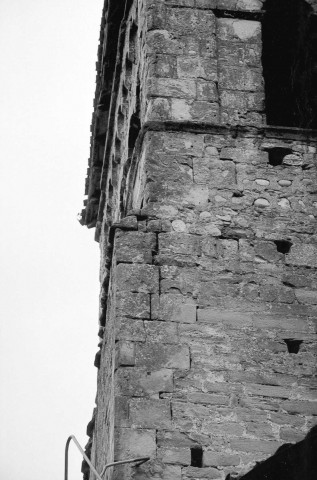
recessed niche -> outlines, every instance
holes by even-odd
[[[198,468],[202,468],[203,451],[202,447],[198,446],[196,447],[192,447],[191,450],[191,466]]]
[[[285,240],[275,240],[274,242],[277,248],[277,251],[283,254],[288,254],[293,244],[292,243],[292,242]]]
[[[268,150],[269,160],[268,164],[269,163],[270,165],[275,166],[282,165],[284,157],[292,153],[292,150],[288,148],[280,147],[275,147]]]
[[[292,339],[284,339],[284,341],[287,347],[289,353],[296,354],[298,354],[300,347],[303,342],[302,340]]]

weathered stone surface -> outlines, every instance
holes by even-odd
[[[147,343],[146,345],[140,344],[136,348],[136,365],[155,369],[160,368],[170,368],[189,369],[189,348],[185,345],[162,345],[154,343]]]
[[[142,457],[147,456],[151,457],[155,456],[156,450],[155,434],[155,430],[151,429],[136,429],[134,430],[126,428],[115,428],[115,441],[117,456],[115,457],[115,461],[124,460],[128,458]]]
[[[158,321],[153,320],[149,321],[144,321],[146,335],[148,341],[152,342],[156,342],[166,344],[175,344],[179,342],[178,326],[177,323],[166,321]],[[152,298],[152,299],[155,304],[155,299]]]
[[[116,286],[118,291],[121,292],[125,291],[142,293],[158,293],[159,285],[159,272],[158,268],[152,265],[132,264],[124,264],[122,263],[117,266],[116,271]]]
[[[239,439],[230,441],[230,445],[233,450],[243,452],[262,452],[268,454],[273,454],[281,444],[275,441],[266,441],[244,438]]]
[[[146,341],[146,334],[143,321],[124,317],[116,319],[116,327],[115,325],[116,333],[116,340],[137,341]]]
[[[251,42],[259,42],[261,34],[261,23],[256,21],[225,18],[219,18],[218,21],[218,39],[228,41]]]
[[[171,417],[170,402],[167,400],[152,400],[134,399],[129,401],[129,416],[133,427],[142,428],[171,428]]]
[[[209,451],[205,451],[203,455],[203,462],[204,466],[211,466],[215,467],[224,466],[232,466],[239,465],[240,461],[240,457],[238,455],[226,454],[222,454],[217,452]]]
[[[292,265],[300,266],[304,266],[316,268],[317,266],[317,246],[309,244],[303,245],[297,244],[299,245],[293,245],[291,249],[289,254],[287,254],[286,259],[286,263]]]
[[[158,458],[162,459],[163,462],[168,464],[185,465],[190,465],[191,457],[189,448],[169,448],[162,447],[158,449]]]
[[[151,371],[148,371],[144,368],[134,368],[132,369],[128,367],[125,368],[121,367],[116,373],[116,391],[118,395],[123,396],[139,397],[150,396],[164,392],[173,392],[174,387],[173,384],[173,372],[169,369],[163,369]]]
[[[182,472],[184,476],[184,478],[193,478],[197,479],[201,478],[208,479],[221,479],[222,477],[222,473],[221,471],[216,469],[217,468],[200,468],[190,467],[186,467],[182,469]]]
[[[116,296],[116,302],[117,312],[118,316],[126,316],[136,318],[150,318],[150,295],[145,293],[135,293],[125,292],[119,291]]]
[[[185,297],[181,295],[175,294],[163,294],[152,299],[152,318],[169,321],[175,322],[186,323],[196,323],[196,310],[197,308],[195,302],[190,298]]]
[[[130,263],[132,262],[137,263],[152,263],[152,253],[156,245],[156,236],[152,233],[132,232],[116,231],[115,241],[116,255],[117,262]]]

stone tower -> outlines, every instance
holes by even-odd
[[[243,474],[274,453],[282,444],[300,441],[314,424],[317,415],[316,378],[317,247],[316,230],[317,202],[316,161],[317,97],[317,0],[106,0],[102,17],[90,158],[86,188],[87,198],[80,222],[94,228],[101,248],[99,347],[95,362],[98,369],[98,388],[93,419],[88,425],[89,443],[87,449],[99,472],[107,462],[147,455],[152,459],[140,467],[124,466],[112,469],[108,478],[144,480],[218,479]]]

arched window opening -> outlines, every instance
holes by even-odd
[[[265,13],[263,19],[262,37],[263,41],[263,48],[262,59],[265,84],[267,124],[272,125],[306,128],[317,128],[317,17],[313,15],[313,11],[310,5],[304,0],[266,0],[264,7]]]

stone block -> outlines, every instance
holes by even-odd
[[[127,427],[130,425],[129,418],[128,400],[127,397],[115,396],[114,405],[114,426],[117,427]]]
[[[190,449],[188,448],[170,448],[160,447],[157,452],[158,458],[160,458],[163,462],[168,464],[185,465],[190,465],[191,458]]]
[[[206,418],[202,426],[202,432],[208,435],[212,435],[214,437],[225,437],[230,438],[238,436],[239,437],[243,435],[244,431],[244,427],[234,422],[227,421],[220,423],[207,419]]]
[[[172,32],[176,36],[196,35],[200,36],[206,34],[211,34],[215,32],[216,25],[215,16],[211,10],[201,10],[190,8],[172,8],[168,10],[167,17],[167,29]]]
[[[192,294],[194,290],[196,290],[198,286],[198,278],[199,274],[196,268],[182,268],[175,266],[163,265],[160,269],[160,289],[161,293],[170,293],[170,291],[174,291],[178,290],[184,295],[190,293]]]
[[[195,302],[191,299],[178,294],[163,294],[152,299],[152,318],[162,320],[174,322],[187,323],[196,323],[196,310],[197,308]],[[155,299],[159,301],[155,302]]]
[[[246,432],[246,434],[261,440],[267,440],[265,439],[271,440],[276,438],[276,434],[273,432],[273,428],[272,427],[269,423],[259,422],[245,422]]]
[[[246,438],[242,438],[238,439],[234,439],[229,442],[232,449],[236,451],[250,453],[255,453],[259,452],[272,455],[281,445],[281,443],[274,441],[259,440]]]
[[[182,478],[187,479],[202,479],[219,480],[223,478],[223,476],[222,471],[215,468],[208,467],[206,468],[199,468],[190,466],[182,469]]]
[[[252,325],[252,314],[232,311],[221,310],[212,308],[201,309],[199,308],[197,312],[197,321],[202,323],[219,324],[229,325],[233,327],[240,328],[247,327]]]
[[[177,39],[173,38],[172,34],[165,30],[155,30],[148,32],[146,37],[147,39],[146,48],[148,54],[158,54],[181,55],[186,53],[184,43]],[[197,46],[197,52],[199,47]]]
[[[198,100],[193,102],[190,109],[190,115],[193,121],[197,121],[199,123],[210,123],[214,124],[219,122],[219,104],[215,101]]]
[[[141,343],[136,346],[136,366],[146,366],[149,370],[153,369],[168,368],[189,369],[190,365],[189,350],[188,346],[184,345],[163,345],[155,343],[151,343],[141,344]]]
[[[128,232],[117,230],[115,237],[115,257],[117,262],[130,263],[152,263],[152,253],[155,249],[156,245],[156,237],[154,233],[132,232]]]
[[[135,362],[135,343],[131,342],[120,341],[116,343],[116,362],[117,366],[125,365],[134,366]]]
[[[239,465],[240,461],[240,457],[238,455],[228,454],[210,451],[204,451],[203,456],[203,465],[206,467],[210,466],[214,467],[225,466],[234,466]]]
[[[177,323],[165,321],[158,321],[152,320],[150,321],[145,321],[145,330],[147,338],[150,342],[160,342],[166,344],[175,344],[179,342],[178,327]]]
[[[158,447],[165,447],[188,448],[192,447],[197,446],[197,441],[184,433],[176,431],[159,430],[157,433],[157,443]]]
[[[263,0],[238,0],[237,3],[237,8],[238,10],[255,11],[259,11],[262,9],[263,5]]]
[[[196,78],[201,76],[203,72],[202,69],[200,59],[199,57],[187,56],[178,56],[177,59],[177,73],[179,78]]]
[[[298,302],[302,304],[317,305],[317,292],[316,290],[312,291],[313,290],[300,289],[296,289],[295,291],[295,295]]]
[[[229,405],[229,402],[230,398],[226,395],[217,395],[205,393],[188,393],[187,397],[189,402],[202,404],[209,405]]]
[[[164,134],[160,133],[152,134],[151,139],[151,149],[158,153],[165,153],[175,155],[184,155],[193,157],[202,156],[204,148],[204,139],[203,135],[200,135],[188,133],[171,133],[165,132]]]
[[[176,233],[162,233],[158,235],[159,241],[159,254],[171,254],[194,255],[201,255],[201,246],[200,239],[198,236],[182,233]]]
[[[150,295],[145,293],[117,292],[116,297],[116,310],[117,316],[125,316],[135,318],[141,318],[150,319]]]
[[[138,368],[122,367],[117,370],[115,379],[116,391],[118,395],[123,396],[139,397],[148,396],[152,396],[161,392],[173,392],[173,371],[169,369],[162,369],[153,371],[149,371],[144,368]]]
[[[177,465],[171,465],[165,464],[159,459],[156,458],[149,461],[138,467],[133,475],[133,480],[141,480],[158,478],[162,480],[181,480],[181,466]]]
[[[225,42],[219,41],[219,62],[232,65],[244,66],[257,67],[261,64],[261,56],[262,50],[260,44],[239,43]]]
[[[237,188],[236,183],[236,170],[234,162],[230,161],[223,161],[219,160],[214,157],[212,157],[210,161],[210,186],[218,189],[223,188]]]
[[[119,428],[115,428],[115,461],[124,460],[128,458],[142,457],[146,456],[155,457],[156,453],[156,433],[155,429],[139,429]]]
[[[160,428],[167,429],[171,428],[171,416],[170,401],[158,399],[159,400],[153,399],[148,400],[140,399],[132,399],[129,403],[129,416],[131,423],[132,427],[143,428]]]
[[[143,264],[127,264],[121,263],[116,267],[115,280],[116,290],[120,292],[126,291],[138,293],[158,293],[159,287],[159,268],[153,265]]]
[[[263,78],[260,70],[242,67],[223,65],[221,65],[219,69],[219,89],[225,89],[246,91],[257,92],[263,90]]]
[[[217,23],[218,27],[217,33],[220,40],[237,42],[260,43],[261,41],[261,22],[257,21],[249,20],[236,19],[226,18],[219,18]]]
[[[195,81],[191,80],[183,79],[156,78],[151,80],[151,84],[149,88],[149,95],[154,96],[165,97],[169,97],[189,99],[194,99],[196,95],[196,86]]]
[[[219,107],[218,103],[211,103],[208,101],[195,101],[184,99],[172,98],[171,103],[171,119],[178,121],[183,121],[187,120],[191,121],[195,121],[199,123],[217,123],[219,119]]]
[[[281,428],[279,433],[280,437],[280,439],[288,443],[296,443],[301,441],[304,439],[305,435],[303,432],[297,431],[293,429],[287,428]]]
[[[311,401],[313,402],[308,401],[292,400],[285,400],[281,405],[282,409],[292,414],[316,415],[317,415],[317,401]]]
[[[271,330],[283,330],[289,332],[309,332],[310,329],[308,321],[302,318],[298,317],[289,317],[273,315],[265,314],[259,314],[252,317],[252,322],[254,327],[257,328]]]
[[[305,418],[294,415],[284,414],[286,413],[275,412],[271,412],[270,415],[270,421],[278,425],[285,425],[293,427],[290,429],[296,428],[300,428],[304,427],[305,423]]]
[[[156,64],[156,74],[158,77],[177,78],[177,57],[176,57],[172,55],[164,55],[158,54],[154,60]]]
[[[116,340],[139,341],[143,342],[146,338],[146,334],[143,321],[129,318],[126,317],[116,318],[115,327],[115,332],[116,332],[115,336]]]
[[[317,246],[310,244],[296,244],[291,247],[290,252],[285,256],[285,260],[286,264],[290,265],[301,266],[305,266],[315,268],[317,267]]]
[[[165,121],[171,118],[171,103],[169,98],[155,97],[157,98],[149,98],[147,108],[145,115],[145,122],[154,121]],[[140,221],[139,224],[140,226]]]
[[[204,101],[213,102],[217,102],[218,100],[218,95],[217,88],[215,82],[206,81],[198,80],[196,84],[197,90],[197,100]]]

